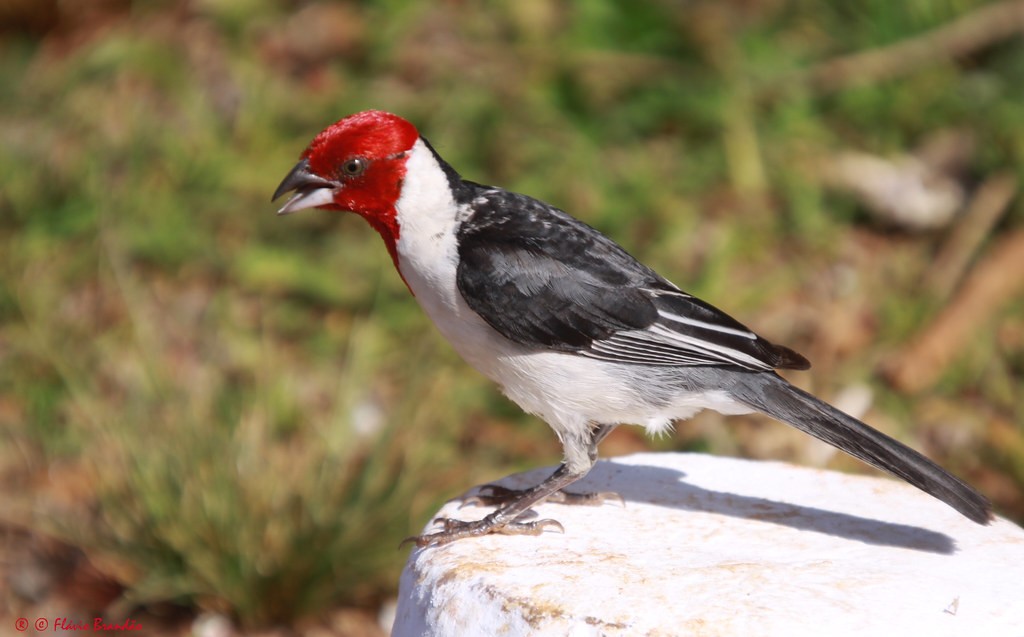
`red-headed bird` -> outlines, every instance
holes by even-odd
[[[405,119],[382,111],[365,111],[340,120],[317,135],[273,195],[295,192],[278,213],[283,215],[312,207],[360,214],[380,233],[402,279],[442,334],[468,363],[498,384],[511,400],[548,423],[562,442],[565,459],[555,472],[535,487],[521,492],[492,489],[489,499],[502,505],[478,522],[444,519],[442,531],[414,538],[421,547],[489,533],[536,534],[558,522],[524,520],[530,507],[552,497],[587,473],[596,461],[598,444],[619,424],[640,424],[653,434],[706,408],[729,414],[762,412],[826,442],[935,496],[978,524],[991,520],[990,504],[981,494],[919,453],[786,382],[775,369],[808,369],[808,360],[788,348],[771,343],[715,307],[688,294],[640,262],[609,238],[559,209],[527,196],[464,180]]]

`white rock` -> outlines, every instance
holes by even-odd
[[[566,533],[548,531],[539,537],[494,535],[412,552],[401,579],[394,636],[543,635],[929,635],[1023,636],[1024,632],[1024,530],[1001,518],[986,527],[974,524],[942,503],[898,481],[786,465],[688,454],[642,454],[600,462],[576,490],[619,492],[627,504],[610,502],[598,507],[547,504],[536,508],[540,517],[560,520]],[[447,504],[437,515],[477,520],[491,509]],[[552,467],[502,479],[502,485],[518,488],[536,484]]]

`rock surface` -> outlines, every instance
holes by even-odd
[[[985,635],[991,637],[1024,635],[1024,530],[1001,518],[986,527],[974,524],[940,502],[907,485],[892,480],[797,467],[781,463],[749,461],[694,454],[641,454],[599,462],[576,491],[616,491],[627,501],[594,507],[545,504],[536,509],[540,517],[560,520],[566,533],[548,531],[539,537],[487,536],[412,552],[403,573],[393,636],[422,635],[858,635]],[[492,509],[450,502],[437,515],[477,520]],[[554,469],[548,468],[508,477],[499,483],[515,488],[532,486]]]

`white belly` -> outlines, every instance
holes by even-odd
[[[409,273],[405,277],[420,304],[444,336],[468,363],[500,386],[505,394],[524,410],[542,418],[562,437],[563,432],[575,432],[595,424],[640,424],[653,434],[665,431],[673,420],[688,418],[703,409],[710,408],[725,413],[746,413],[750,409],[736,404],[721,392],[681,393],[666,397],[646,388],[657,379],[644,377],[655,370],[641,366],[616,364],[569,353],[537,351],[509,341],[495,331],[466,305],[455,288],[443,298],[433,293],[438,289],[415,273]]]

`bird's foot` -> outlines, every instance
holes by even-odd
[[[471,506],[502,506],[517,501],[525,495],[527,490],[512,489],[493,484],[489,484],[481,487],[478,493],[464,499],[460,507]],[[608,501],[616,501],[624,506],[625,502],[620,494],[613,492],[595,492],[577,493],[558,490],[547,497],[543,502],[571,505],[599,506]]]
[[[528,535],[537,536],[549,528],[564,533],[564,527],[557,521],[553,519],[544,519],[533,521],[523,521],[523,517],[531,517],[529,513],[509,522],[502,522],[499,517],[493,514],[476,521],[465,521],[449,518],[436,518],[433,523],[441,523],[444,529],[439,532],[406,538],[401,544],[414,543],[419,547],[428,547],[437,546],[461,539],[492,534],[515,535]]]
[[[493,485],[484,486],[479,495],[468,498],[469,502],[500,507],[480,520],[468,522],[449,518],[437,518],[433,523],[443,523],[442,531],[408,538],[401,544],[411,542],[420,547],[438,546],[460,539],[493,534],[538,536],[549,528],[564,533],[564,527],[554,519],[537,519],[532,507],[549,499],[559,502],[591,504],[599,504],[607,499],[613,498],[622,499],[615,494],[569,494],[561,493],[562,488],[574,482],[586,474],[586,470],[570,470],[564,462],[554,473],[532,489],[515,490]]]

